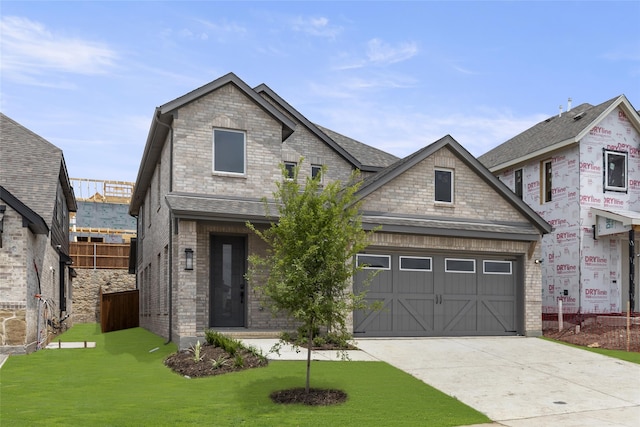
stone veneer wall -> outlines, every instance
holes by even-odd
[[[76,269],[77,276],[73,280],[73,314],[72,312],[73,323],[91,323],[100,321],[100,289],[105,293],[111,293],[132,290],[136,288],[135,275],[129,274],[127,270],[113,269]]]

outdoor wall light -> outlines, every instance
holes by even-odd
[[[186,248],[185,251],[185,270],[193,270],[193,250],[190,248]]]
[[[534,262],[536,264],[541,264],[543,263],[543,259],[535,259]]]

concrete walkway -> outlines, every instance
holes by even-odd
[[[583,427],[640,426],[640,365],[635,364],[535,338],[513,337],[482,337],[476,338],[361,339],[356,344],[362,351],[349,352],[351,360],[378,360],[386,362],[408,373],[485,414],[498,425],[517,427],[542,427],[546,426]],[[269,359],[292,360],[306,360],[306,352],[296,353],[285,347],[280,356],[269,354]],[[267,351],[276,340],[255,339],[242,341]],[[314,360],[336,360],[336,352],[313,352]]]

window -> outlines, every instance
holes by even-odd
[[[356,261],[358,267],[362,266],[366,269],[389,270],[390,268],[390,255],[380,255],[360,254],[356,254]]]
[[[512,275],[512,261],[503,261],[483,260],[483,270],[484,274],[497,274]]]
[[[405,271],[432,271],[432,257],[420,257],[400,256],[400,270]]]
[[[295,171],[297,164],[296,162],[284,162],[284,166],[286,171],[286,178],[289,179],[294,179],[295,175]]]
[[[543,162],[542,163],[541,171],[542,175],[541,180],[542,184],[541,188],[542,194],[542,203],[551,202],[552,200],[552,160],[548,160]]]
[[[471,259],[463,259],[445,258],[445,272],[468,273],[475,273],[475,260]]]
[[[237,174],[245,174],[245,135],[243,132],[214,129],[213,146],[213,171],[217,172]]]
[[[435,202],[453,203],[453,170],[435,169]]]
[[[316,165],[312,164],[311,169],[311,176],[314,180],[317,176],[320,176],[320,182],[322,182],[322,166],[320,165]]]
[[[620,191],[627,192],[627,152],[604,151],[604,190]]]
[[[514,173],[515,182],[514,191],[517,197],[521,199],[523,198],[523,169],[519,169],[514,172]]]

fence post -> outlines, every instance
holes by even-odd
[[[559,299],[558,302],[558,327],[559,331],[562,331],[563,329],[563,304],[562,299]]]

